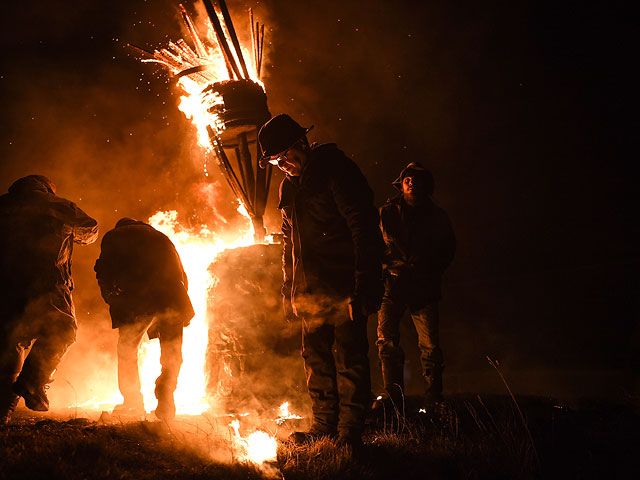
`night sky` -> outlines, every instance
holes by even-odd
[[[633,208],[631,163],[638,160],[630,139],[637,138],[638,114],[631,106],[637,86],[631,73],[637,61],[631,16],[616,2],[438,2],[313,0],[248,2],[227,0],[238,31],[247,32],[249,6],[267,26],[264,77],[271,113],[288,113],[305,126],[314,124],[311,141],[334,142],[358,163],[374,189],[378,206],[393,193],[391,182],[407,162],[418,160],[432,170],[436,181],[435,200],[450,214],[458,239],[457,257],[445,277],[441,332],[450,391],[499,389],[485,355],[498,359],[519,392],[543,395],[624,395],[632,348],[638,349],[637,215]],[[195,143],[195,132],[176,106],[178,94],[158,67],[140,63],[127,42],[152,50],[184,36],[175,0],[95,2],[37,1],[3,5],[0,75],[0,191],[4,192],[15,179],[31,173],[47,174],[56,184],[60,195],[70,199],[99,221],[103,234],[122,216],[146,218],[161,209],[174,208],[198,218],[199,203],[191,188],[201,177],[202,153]],[[74,261],[79,328],[100,331],[109,328],[92,270],[99,244],[76,250]],[[274,195],[282,176],[275,175],[265,224],[271,232],[279,227]],[[227,186],[220,177],[219,210],[233,221],[234,206]]]

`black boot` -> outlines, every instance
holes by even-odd
[[[312,425],[308,431],[299,431],[293,432],[289,435],[288,440],[294,444],[299,445],[316,441],[320,440],[324,438],[335,438],[337,434],[337,431],[332,429],[327,429],[317,425]]]
[[[24,398],[26,407],[32,410],[44,412],[49,410],[49,400],[46,394],[46,389],[48,389],[48,385],[43,385],[35,387],[28,385],[20,377],[13,386],[13,392],[17,395]]]
[[[0,399],[0,426],[6,425],[10,420],[20,398],[12,392],[5,396],[5,398]]]
[[[440,365],[433,365],[424,369],[424,376],[426,383],[425,395],[424,398],[426,407],[435,403],[439,403],[443,401],[443,397],[442,393],[443,389],[442,374],[443,367]]]
[[[384,412],[388,414],[404,414],[404,405],[405,401],[404,394],[403,369],[403,362],[393,361],[385,359],[381,361],[382,376],[385,387],[385,392],[377,398],[374,402],[372,409],[375,414]]]

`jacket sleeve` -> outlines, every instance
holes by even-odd
[[[180,257],[174,245],[174,249],[177,259],[181,273],[181,279],[183,284],[186,291],[188,291],[189,284],[188,277],[185,271]]]
[[[86,245],[94,243],[98,237],[98,225],[96,220],[90,217],[78,207],[74,205],[75,217],[72,225],[73,229],[73,239],[75,243]]]
[[[63,235],[70,236],[73,242],[84,245],[92,244],[98,239],[98,226],[97,221],[89,216],[74,203],[64,198],[53,195],[48,195],[47,202],[48,214],[57,219],[63,224]]]
[[[101,253],[94,266],[94,270],[96,273],[96,277],[100,288],[101,294],[106,303],[111,304],[113,300],[119,293],[119,288],[117,284],[117,276],[116,269],[117,259],[112,255],[116,252],[113,247],[109,233],[102,239],[101,249]]]
[[[282,263],[283,277],[282,294],[285,299],[291,299],[292,287],[293,269],[292,246],[292,227],[291,220],[288,215],[285,208],[281,208],[282,221],[283,243]]]
[[[366,284],[381,281],[381,263],[384,244],[379,226],[379,215],[377,210],[373,205],[373,193],[364,176],[356,165],[350,160],[345,157],[338,164],[330,183],[330,188],[340,214],[344,217],[351,232],[354,247],[356,292]]]

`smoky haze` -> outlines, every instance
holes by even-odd
[[[436,183],[435,199],[451,216],[458,241],[457,257],[445,277],[441,334],[446,360],[445,391],[502,391],[484,356],[498,359],[516,391],[544,395],[624,394],[637,320],[636,234],[627,169],[633,120],[626,100],[632,89],[628,51],[632,32],[617,4],[593,2],[576,9],[538,2],[495,2],[452,6],[446,3],[369,1],[247,2],[227,1],[241,37],[248,31],[247,8],[253,7],[258,18],[267,25],[263,75],[272,114],[288,112],[304,126],[315,125],[309,140],[335,143],[361,166],[381,204],[394,192],[390,184],[405,164],[418,159],[433,171]],[[99,222],[102,236],[122,215],[145,219],[160,209],[177,209],[185,224],[209,223],[215,229],[232,232],[241,220],[227,185],[216,171],[206,183],[202,173],[203,152],[196,145],[195,132],[177,108],[178,94],[158,67],[139,63],[126,43],[152,49],[184,36],[175,1],[111,1],[108,8],[91,1],[34,2],[3,7],[1,86],[2,102],[0,189],[4,192],[15,179],[30,173],[46,174],[57,184],[59,194],[75,202]],[[90,389],[92,378],[72,373],[73,367],[96,358],[101,374],[115,382],[115,339],[92,270],[100,245],[77,248],[73,260],[80,339],[60,368],[77,390]],[[406,341],[410,390],[421,390],[413,334],[407,327]],[[280,173],[274,175],[265,221],[268,232],[280,230],[275,200]]]

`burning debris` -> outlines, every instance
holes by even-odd
[[[285,322],[280,302],[281,262],[282,249],[280,245],[269,244],[265,245],[258,244],[222,252],[211,266],[210,271],[216,282],[215,289],[210,290],[209,303],[209,341],[207,349],[208,383],[207,390],[226,412],[251,406],[258,411],[261,403],[274,404],[281,402],[283,397],[294,393],[303,394],[305,380],[300,358],[300,336],[299,325]],[[273,372],[286,372],[286,375],[279,375],[277,381],[264,381],[273,377]]]
[[[271,179],[271,165],[265,170],[259,168],[258,162],[260,155],[256,132],[271,116],[267,106],[267,98],[260,78],[264,41],[264,26],[255,20],[250,9],[253,65],[245,62],[248,51],[241,48],[235,28],[224,0],[217,0],[218,11],[211,0],[203,0],[208,17],[206,34],[201,34],[184,6],[180,5],[183,20],[189,34],[192,45],[181,39],[153,52],[134,47],[147,57],[141,61],[158,63],[169,70],[179,86],[186,94],[181,99],[180,109],[197,126],[199,142],[208,154],[213,156],[217,165],[237,198],[242,202],[252,221],[257,242],[263,242],[266,232],[262,223]],[[204,161],[204,175],[209,176],[208,159]]]

